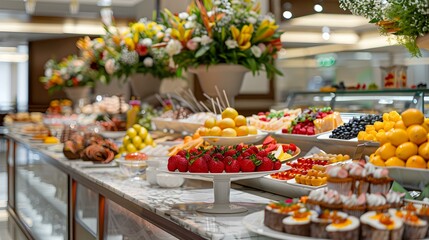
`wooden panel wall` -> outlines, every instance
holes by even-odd
[[[29,111],[45,111],[49,105],[49,102],[54,99],[64,98],[65,94],[62,92],[57,92],[51,95],[44,88],[42,83],[40,83],[39,78],[44,75],[44,65],[51,57],[59,60],[71,54],[77,54],[78,50],[76,46],[76,41],[81,37],[68,37],[70,38],[65,38],[33,41],[29,42],[29,92]]]

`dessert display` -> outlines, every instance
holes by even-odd
[[[283,128],[289,128],[293,120],[301,113],[301,109],[300,108],[296,109],[291,109],[275,110],[271,110],[268,112],[260,112],[256,115],[252,115],[251,117],[248,117],[249,125],[255,127],[260,130],[265,131],[277,131]]]
[[[295,235],[304,236],[310,236],[310,225],[311,217],[316,215],[316,212],[309,210],[305,208],[300,208],[302,209],[296,210],[288,216],[283,219],[282,222],[284,227],[284,231],[287,233]]]
[[[364,131],[367,124],[368,125],[372,125],[377,121],[382,121],[382,116],[380,115],[375,115],[372,114],[368,115],[363,115],[359,117],[354,117],[344,124],[339,126],[340,127],[335,128],[329,136],[329,138],[339,139],[343,139],[348,140],[357,137],[360,131]]]
[[[110,97],[104,97],[99,101],[97,101],[91,104],[86,105],[81,108],[81,112],[88,115],[93,114],[115,114],[124,113],[128,111],[130,107],[124,100],[124,99],[118,96],[112,96]]]
[[[282,222],[284,218],[288,217],[290,214],[304,207],[304,204],[301,203],[297,201],[285,201],[283,202],[272,202],[267,205],[264,210],[264,225],[274,230],[282,232],[284,228],[283,222]]]
[[[41,123],[43,119],[43,114],[39,112],[20,112],[13,114],[14,113],[10,113],[5,116],[3,122],[4,120],[5,125],[16,123]]]
[[[288,128],[283,128],[282,133],[296,134],[305,135],[313,135],[333,130],[342,124],[343,124],[342,118],[338,112],[334,112],[330,107],[320,108],[310,108],[306,109],[293,120],[291,126]]]

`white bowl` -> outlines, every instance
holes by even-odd
[[[166,173],[158,173],[156,176],[158,185],[161,187],[168,188],[175,188],[179,187],[184,183],[185,179],[182,177],[173,175]]]
[[[116,161],[119,165],[120,170],[122,174],[128,177],[134,176],[140,173],[143,173],[147,167],[148,166],[146,160],[126,160],[122,158],[118,159],[116,159]]]

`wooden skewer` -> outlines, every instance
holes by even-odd
[[[210,101],[212,101],[213,98],[212,98],[208,95],[205,93],[203,93],[203,97],[204,96]],[[221,107],[218,103],[214,102],[217,106],[221,108]]]
[[[227,97],[226,91],[223,89],[223,93],[227,104],[227,107],[230,107],[229,101]]]
[[[219,102],[219,98],[216,98],[217,103],[219,108],[220,113],[222,113],[222,111],[223,107],[222,109],[221,106]]]
[[[215,106],[215,102],[214,102],[213,98],[210,98],[210,99],[212,103],[213,110],[215,115],[217,115]]]
[[[187,91],[182,91],[185,93],[186,97],[190,98],[191,100],[189,101],[193,101],[196,103],[192,104],[190,104],[192,103],[188,101],[188,104],[192,105],[196,105],[195,106],[198,111],[202,111],[202,110],[198,103],[196,102],[195,101],[192,97],[192,96],[189,95]],[[183,94],[180,94],[180,92],[176,90],[175,91],[178,96],[180,96]]]
[[[218,85],[215,85],[215,89],[219,99],[220,99],[220,102],[222,105],[221,104],[222,108],[225,108],[225,103],[224,105],[223,99],[217,86]]]
[[[211,112],[213,111],[209,111],[211,110],[201,101],[198,102],[204,107],[204,108],[207,112]]]
[[[195,103],[200,111],[203,110],[199,105],[197,100],[195,96],[191,90],[191,89],[188,88],[188,92],[192,99]]]

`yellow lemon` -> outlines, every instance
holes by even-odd
[[[419,155],[424,158],[424,159],[429,160],[429,144],[428,142],[424,142],[426,143],[421,144],[418,149],[418,155]]]
[[[249,134],[250,135],[256,135],[258,132],[256,127],[254,126],[248,126]]]
[[[405,167],[405,162],[401,159],[397,157],[392,157],[390,158],[385,162],[384,161],[386,167],[387,166],[392,166]]]
[[[418,152],[418,146],[414,143],[410,142],[407,142],[403,143],[397,147],[395,153],[396,157],[397,157],[403,160],[407,160],[410,157],[417,154]]]
[[[371,157],[370,158],[370,163],[371,163],[377,166],[385,166],[385,163],[384,162],[379,155],[375,154]]]
[[[221,120],[218,123],[218,127],[220,127],[222,129],[230,128],[234,128],[235,127],[235,123],[233,119],[229,118],[225,118]]]
[[[222,119],[228,118],[233,119],[234,119],[238,116],[238,112],[233,108],[229,107],[227,108],[221,113]]]
[[[403,122],[404,121],[400,120],[396,122],[395,123],[394,128],[397,129],[406,129],[406,127]]]
[[[377,150],[377,151],[380,156],[382,160],[386,160],[390,158],[391,157],[395,156],[396,147],[389,142],[384,144]]]
[[[247,125],[247,119],[242,115],[238,115],[238,116],[234,118],[235,125],[238,127]]]
[[[422,143],[427,141],[427,134],[428,134],[424,127],[423,127],[420,125],[412,125],[407,128],[407,130],[408,138],[413,142],[417,144],[418,145]]]
[[[423,123],[424,121],[424,116],[422,112],[416,109],[412,108],[408,109],[401,114],[402,120],[403,121],[405,126],[408,127],[412,125],[417,124],[419,125]]]
[[[208,117],[204,123],[204,127],[208,128],[212,128],[212,127],[216,126],[216,119],[213,117],[209,117],[209,119]]]
[[[209,131],[208,135],[211,136],[221,136],[222,134],[222,129],[220,127],[216,126],[212,127],[214,128],[209,129]]]
[[[247,126],[241,126],[237,128],[236,127],[237,136],[247,136],[249,134],[249,130]]]
[[[223,129],[222,132],[221,136],[224,137],[235,137],[237,136],[237,132],[232,128],[225,128],[227,129]]]
[[[403,143],[406,142],[408,142],[408,136],[407,131],[406,131],[403,129],[393,129],[387,133],[388,141],[392,143],[394,146],[398,146]]]
[[[126,150],[128,153],[132,153],[137,151],[137,148],[131,143],[130,143],[126,145]]]
[[[209,129],[205,127],[200,127],[197,131],[198,135],[203,136],[209,136]]]
[[[411,168],[421,168],[425,169],[427,166],[426,162],[421,156],[415,155],[408,158],[408,159],[405,166]]]

